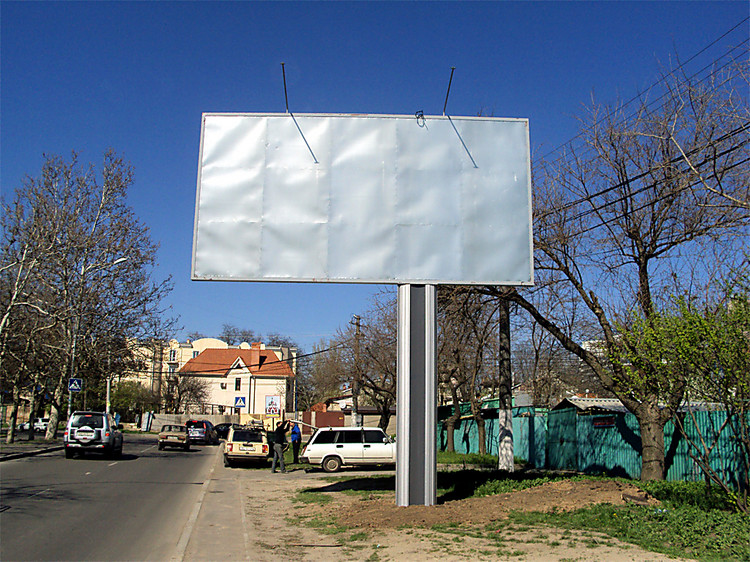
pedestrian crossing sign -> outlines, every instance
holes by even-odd
[[[81,392],[82,390],[82,379],[78,378],[70,378],[69,381],[68,390],[71,392]]]
[[[246,404],[245,397],[243,396],[239,396],[235,397],[234,407],[237,408],[246,408]]]

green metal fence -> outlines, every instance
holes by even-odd
[[[641,472],[641,441],[638,423],[633,414],[620,412],[580,412],[575,408],[548,411],[531,407],[513,409],[513,428],[514,456],[538,468],[573,470],[585,473],[618,475],[638,479]],[[711,454],[711,466],[736,488],[740,485],[738,476],[749,469],[744,465],[739,445],[727,429],[719,435],[719,429],[726,419],[725,412],[696,411],[694,415],[695,423],[689,414],[685,418],[686,434],[699,443],[701,434],[709,445],[719,436]],[[676,429],[672,421],[665,428],[665,457],[666,479],[696,481],[704,479],[703,473],[690,455],[688,443]],[[475,421],[465,413],[457,423],[454,435],[455,451],[462,453],[475,453],[479,451],[477,426]],[[498,438],[497,408],[483,409],[485,424],[487,453],[497,454]],[[438,416],[438,448],[445,450],[447,435],[444,423],[448,409]]]

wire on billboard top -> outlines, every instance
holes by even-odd
[[[315,114],[208,114],[203,115],[194,232],[192,277],[199,280],[526,285],[533,283],[529,141],[528,120],[477,117]]]

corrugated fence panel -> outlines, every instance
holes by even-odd
[[[513,420],[514,456],[525,460],[534,467],[562,470],[576,470],[588,473],[605,473],[638,479],[641,472],[641,442],[638,422],[633,414],[612,412],[593,415],[578,415],[575,408],[537,413],[534,408],[515,408]],[[700,481],[705,477],[690,456],[687,441],[677,432],[672,421],[665,428],[666,480]],[[712,467],[736,488],[738,484],[737,476],[747,471],[738,444],[731,435],[729,429],[725,427],[712,452]],[[726,418],[725,412],[694,412],[697,428],[688,416],[685,424],[688,435],[699,444],[701,434],[709,445]],[[473,419],[465,418],[457,422],[454,435],[455,451],[461,453],[478,453],[478,426]],[[488,454],[497,454],[498,419],[489,410],[485,422]],[[447,432],[441,420],[437,432],[438,448],[445,451]]]
[[[577,470],[577,450],[576,411],[572,409],[564,410],[550,411],[548,415],[547,463],[549,468],[559,470]]]
[[[534,408],[518,408],[514,409],[513,426],[514,456],[524,460],[536,468],[544,468],[546,464],[547,432],[547,417],[546,412],[537,413]]]
[[[693,412],[695,424],[689,413],[684,422],[687,438],[700,445],[702,439],[706,446],[713,447],[711,454],[711,467],[736,490],[740,485],[738,476],[747,472],[748,467],[744,465],[739,444],[733,437],[729,427],[725,428],[719,433],[726,420],[726,412]],[[674,423],[670,422],[665,429],[665,436],[668,480],[689,480],[696,481],[704,479],[702,471],[690,455],[688,442],[679,434]]]
[[[641,441],[637,422],[634,416],[620,413],[609,413],[605,415],[578,415],[576,423],[576,431],[578,470],[587,473],[605,473],[618,476],[639,478],[641,470]]]

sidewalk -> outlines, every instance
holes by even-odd
[[[38,433],[33,441],[29,441],[27,432],[17,432],[15,438],[15,442],[10,444],[5,443],[6,435],[6,430],[0,433],[0,462],[10,460],[61,450],[64,448],[61,436],[51,440],[46,440]]]

